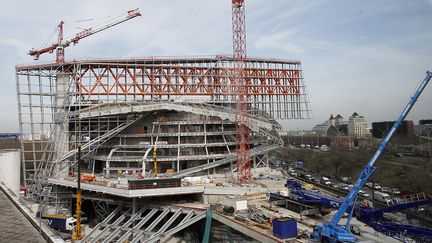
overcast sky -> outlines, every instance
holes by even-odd
[[[340,114],[346,119],[355,111],[370,121],[393,120],[403,107],[419,81],[423,78],[425,71],[432,69],[432,0],[360,0],[276,0],[270,1],[246,0],[247,41],[248,55],[301,60],[313,112],[313,119],[300,121],[281,121],[285,129],[311,129],[314,124],[321,123],[332,114]],[[33,47],[37,47],[46,40],[61,20],[65,20],[65,37],[71,36],[81,30],[76,26],[93,26],[93,22],[75,22],[84,19],[95,18],[99,21],[107,20],[99,17],[119,14],[129,9],[140,8],[143,16],[84,39],[77,46],[66,48],[66,58],[167,56],[182,55],[211,55],[232,53],[231,14],[231,0],[97,1],[29,1],[1,1],[0,16],[0,77],[2,84],[0,91],[0,109],[1,121],[0,132],[18,132],[17,102],[15,84],[15,65],[33,62],[32,58],[25,54]],[[432,118],[432,83],[425,91],[409,116],[416,124],[419,119]],[[54,54],[41,57],[41,61],[55,60]]]

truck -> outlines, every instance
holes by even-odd
[[[392,201],[392,200],[389,194],[382,192],[378,191],[374,191],[374,199],[377,201],[382,202],[388,204]]]
[[[61,231],[65,232],[69,232],[73,230],[76,226],[76,224],[77,220],[64,214],[42,214],[41,219],[42,219],[52,228]]]

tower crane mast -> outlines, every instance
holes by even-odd
[[[247,116],[248,112],[248,85],[244,74],[245,64],[244,60],[246,57],[246,38],[245,15],[245,0],[232,0],[232,20],[233,42],[234,74],[234,81],[232,98],[237,97],[237,108],[238,112],[236,118],[236,148],[237,170],[237,178],[239,183],[249,183],[252,177],[251,172],[251,167],[250,163],[251,159],[250,152],[250,129],[249,129]]]
[[[57,43],[53,43],[53,44],[47,47],[41,49],[37,49],[33,48],[28,53],[29,55],[34,57],[35,60],[38,60],[40,55],[47,53],[52,53],[55,49],[56,53],[56,62],[60,63],[64,62],[64,48],[68,47],[71,43],[75,45],[82,39],[124,22],[131,19],[142,15],[137,7],[137,9],[127,11],[126,15],[122,16],[118,19],[112,20],[99,27],[93,27],[85,29],[79,32],[72,37],[64,41],[63,33],[63,29],[64,21],[61,21],[59,25],[58,24],[59,31]]]

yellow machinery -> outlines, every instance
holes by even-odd
[[[77,168],[77,177],[78,177],[77,181],[78,183],[76,195],[76,208],[75,215],[73,215],[77,220],[76,226],[72,232],[72,237],[71,237],[73,241],[82,239],[81,228],[81,204],[82,200],[81,195],[81,187],[80,189],[81,179],[80,163],[81,157],[81,145],[78,145],[78,149]]]

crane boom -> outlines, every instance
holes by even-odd
[[[68,45],[71,43],[77,44],[79,40],[83,39],[84,38],[97,33],[104,30],[114,26],[131,19],[136,17],[141,16],[141,14],[138,9],[133,9],[135,10],[131,10],[127,11],[127,15],[126,16],[119,19],[106,24],[100,27],[96,28],[89,28],[82,31],[78,33],[72,38],[68,40],[65,44]]]
[[[352,214],[349,217],[347,225],[344,227],[338,226],[339,222],[348,208],[354,203],[358,195],[359,190],[361,189],[375,169],[374,164],[377,159],[383,151],[391,137],[406,117],[427,85],[431,78],[432,74],[430,71],[427,71],[424,79],[419,84],[405,107],[399,115],[396,121],[372,157],[360,173],[359,177],[345,199],[344,200],[336,213],[330,222],[323,225],[317,225],[314,231],[320,235],[322,239],[326,238],[328,241],[347,242],[353,242],[357,239],[349,232],[349,224]]]
[[[102,26],[94,28],[88,28],[76,34],[71,38],[67,40],[63,41],[63,29],[64,21],[61,21],[58,26],[59,30],[59,34],[58,38],[57,43],[54,43],[50,46],[40,49],[31,49],[28,53],[29,55],[34,57],[35,60],[38,60],[40,55],[47,53],[51,53],[56,49],[56,62],[59,63],[64,62],[64,48],[69,46],[71,43],[76,44],[82,39],[89,36],[114,26],[131,19],[142,15],[137,7],[137,9],[127,11],[126,16],[122,16],[118,19],[110,21]]]

